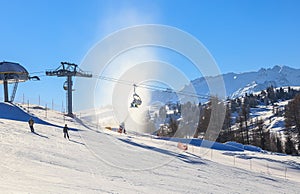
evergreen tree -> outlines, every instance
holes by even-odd
[[[243,103],[241,111],[241,115],[240,115],[242,120],[245,124],[245,128],[246,134],[247,144],[250,144],[249,134],[248,121],[250,117],[250,109],[248,105],[244,104]]]
[[[296,150],[294,144],[293,140],[292,142],[292,138],[289,134],[286,139],[285,146],[285,153],[291,155],[292,155],[296,154]]]
[[[236,124],[237,123],[239,127],[240,137],[237,142],[244,144],[245,144],[244,133],[243,124],[243,120],[241,116],[238,116],[236,120]]]
[[[237,100],[230,100],[230,103],[231,107],[230,105],[231,112],[236,112],[237,110],[238,105],[236,101]]]
[[[232,123],[231,114],[232,114],[231,110],[229,106],[229,104],[227,104],[226,107],[225,117],[223,126],[223,130],[227,130],[229,132],[231,131],[231,127]]]
[[[259,119],[257,122],[258,131],[260,142],[260,147],[265,150],[266,149],[265,142],[266,144],[266,140],[264,130],[264,123],[262,119]]]
[[[285,108],[285,125],[287,129],[296,133],[298,133],[298,140],[300,143],[300,95],[298,95],[292,100],[291,100]]]
[[[172,118],[171,116],[170,121],[169,128],[170,126],[171,132],[170,131],[169,136],[173,137],[177,131],[178,129],[178,125],[179,127],[178,123],[179,124],[177,120]]]
[[[279,153],[283,153],[282,142],[279,136],[278,138],[277,136],[276,141],[276,145],[278,154]]]
[[[270,132],[270,130],[265,131],[263,133],[264,146],[265,148],[263,149],[270,151],[272,151],[276,150],[274,148],[274,143],[273,139],[274,140],[271,135]]]
[[[268,150],[272,152],[277,152],[277,139],[275,134],[273,133],[269,133],[269,149]]]
[[[207,105],[203,105],[199,107],[200,111],[198,124],[194,134],[194,138],[198,138],[199,134],[201,133],[205,134],[206,130],[207,130],[210,119],[211,112],[211,108],[209,104]]]
[[[225,114],[226,111],[224,103],[219,100],[218,97],[212,96],[207,104],[201,108],[199,116],[199,122],[194,134],[194,137],[198,137],[199,133],[203,132],[204,134],[204,138],[208,140],[215,141],[218,137],[220,133],[223,126]]]
[[[267,88],[267,96],[269,100],[270,100],[272,104],[275,104],[273,103],[277,101],[275,93],[273,86],[271,86]]]
[[[257,107],[258,103],[257,98],[257,96],[255,96],[252,94],[250,94],[249,99],[249,105],[252,109],[253,108]]]

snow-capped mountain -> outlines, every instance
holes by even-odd
[[[291,86],[300,86],[300,69],[296,69],[286,66],[275,66],[272,68],[262,68],[258,71],[254,72],[234,73],[227,73],[222,75],[224,81],[226,92],[226,96],[233,98],[243,96],[247,93],[251,93],[258,92],[265,89],[270,86],[276,87]],[[210,91],[207,82],[213,83],[221,77],[219,76],[211,76],[207,77],[202,77],[191,81],[189,85],[184,86],[183,90],[180,92],[186,93],[190,93],[192,86],[194,87],[196,93],[201,95],[208,96],[213,95]],[[152,97],[153,101],[178,101],[181,96],[174,93],[158,91],[154,92]],[[180,101],[187,101],[186,96]]]
[[[272,85],[273,87],[292,86],[300,86],[300,69],[296,69],[285,66],[275,66],[267,69],[263,68],[256,72],[236,73],[232,73],[222,74],[225,85],[226,92],[227,96],[232,97],[232,98],[242,96],[246,93],[250,93],[257,92],[263,90]],[[209,90],[207,86],[207,80],[213,80],[217,78],[217,77],[212,77],[200,78],[192,81],[191,83],[199,94],[209,94]]]

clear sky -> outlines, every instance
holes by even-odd
[[[44,75],[44,70],[57,68],[61,61],[68,61],[80,64],[87,52],[99,41],[110,33],[122,28],[140,24],[161,24],[173,26],[189,33],[201,41],[214,57],[222,73],[233,72],[241,72],[257,70],[263,67],[271,67],[275,65],[285,65],[296,68],[300,68],[300,0],[211,0],[126,0],[36,0],[0,0],[0,61],[13,61],[25,66],[32,75]],[[62,86],[65,79],[61,78],[41,76],[42,82],[27,82],[19,85],[17,100],[22,101],[24,93],[25,98],[36,103],[40,95],[41,104],[50,106],[53,98],[57,110],[65,101],[65,93]],[[0,100],[4,99],[1,87],[0,94]]]

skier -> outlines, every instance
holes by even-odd
[[[32,133],[34,133],[34,129],[33,124],[34,126],[34,121],[31,116],[28,122],[29,123],[29,127],[30,127]]]
[[[69,128],[68,129],[67,125],[66,123],[63,129],[64,137],[65,139],[67,137],[69,141],[69,136],[68,132]]]
[[[123,133],[126,134],[125,125],[125,124],[123,121],[119,126],[119,130],[118,131],[119,133]]]

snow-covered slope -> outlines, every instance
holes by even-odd
[[[300,189],[300,159],[296,157],[267,154],[252,152],[240,152],[220,151],[192,146],[185,152],[177,148],[176,142],[162,140],[149,136],[137,136],[133,134],[121,134],[101,128],[97,129],[97,126],[90,123],[65,117],[60,113],[43,109],[31,108],[30,112],[40,119],[47,122],[35,125],[36,134],[31,134],[26,120],[28,116],[25,111],[14,120],[0,117],[0,152],[2,156],[0,162],[0,193],[298,193]],[[71,129],[69,141],[63,138],[62,127],[66,122]],[[4,114],[11,116],[20,110],[16,105]],[[0,107],[8,106],[0,102]],[[106,117],[103,123],[109,123]],[[249,161],[253,162],[249,168]]]

